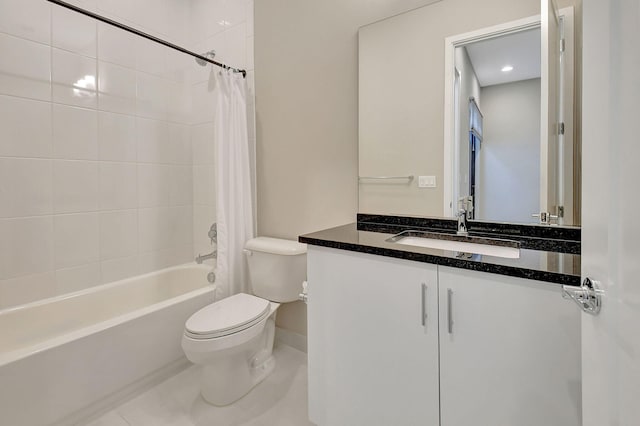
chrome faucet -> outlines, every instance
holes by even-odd
[[[458,209],[457,216],[458,220],[457,235],[468,235],[468,226],[467,221],[471,218],[471,214],[473,210],[473,200],[472,196],[461,197],[458,201]]]
[[[216,243],[217,243],[217,224],[215,223],[214,222],[211,226],[209,231],[208,232],[208,236],[210,239],[212,245]]]
[[[195,260],[198,264],[202,264],[206,260],[213,259],[217,258],[217,224],[213,223],[210,228],[208,232],[208,237],[210,238],[211,244],[216,246],[211,253],[203,255],[198,255]]]
[[[205,260],[213,259],[217,258],[217,250],[214,250],[214,251],[208,254],[202,255],[198,255],[195,260],[198,264],[202,264]]]

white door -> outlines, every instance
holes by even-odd
[[[439,266],[440,354],[441,426],[580,426],[580,313],[561,296],[561,286],[537,281]]]
[[[309,413],[311,421],[322,426],[342,426],[439,425],[438,333],[437,268],[433,265],[345,251],[310,246],[308,252],[308,311]]]
[[[604,293],[602,309],[598,316],[582,315],[583,426],[636,426],[640,424],[640,223],[638,215],[640,208],[640,144],[638,125],[640,114],[640,36],[640,0],[584,0],[583,5],[583,191],[582,275],[600,281]]]
[[[560,106],[560,21],[559,12],[555,0],[541,0],[541,122],[540,135],[541,139],[540,148],[540,211],[557,215],[557,203],[558,191],[557,187],[558,177],[559,116]]]

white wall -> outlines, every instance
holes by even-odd
[[[395,0],[380,2],[356,0],[333,0],[309,2],[294,2],[283,0],[262,0],[256,3],[256,98],[257,116],[258,230],[260,234],[295,239],[300,234],[354,221],[357,210],[358,177],[358,56],[357,33],[359,27],[430,3],[426,0]],[[422,116],[429,133],[426,137],[429,141],[428,155],[441,161],[443,157],[443,127],[444,37],[539,13],[539,0],[514,1],[502,0],[444,0],[420,9],[423,19],[408,19],[407,14],[396,17],[400,21],[407,19],[416,40],[423,40],[422,52],[431,59],[425,69],[407,68],[406,63],[386,63],[382,57],[380,65],[398,78],[416,78],[424,89],[414,94],[423,98],[423,109],[412,113]],[[306,312],[303,306],[293,303],[295,311],[284,309],[279,312],[279,325],[301,333],[306,333]],[[433,198],[440,216],[442,211],[443,198],[441,188]],[[443,182],[441,172],[437,177],[438,182]]]
[[[539,212],[540,162],[540,79],[531,79],[522,81],[485,87],[481,89],[482,103],[482,111],[484,115],[484,136],[479,158],[478,202],[481,206],[479,219],[506,222],[531,223],[531,213]]]
[[[387,19],[359,28],[358,36],[358,176],[416,176],[413,180],[385,180],[361,179],[358,188],[358,211],[362,213],[432,215],[440,211],[430,209],[440,197],[440,181],[437,188],[419,188],[417,176],[437,176],[442,174],[442,160],[429,151],[435,137],[422,115],[428,96],[415,96],[416,91],[425,93],[426,82],[419,78],[414,78],[413,70],[424,68],[433,59],[424,50],[422,40],[414,34],[410,25],[398,26],[394,19]],[[389,64],[403,64],[400,68]]]
[[[304,233],[354,221],[357,210],[358,174],[357,98],[358,94],[357,61],[357,28],[375,21],[431,2],[431,0],[394,0],[379,2],[356,0],[293,1],[281,0],[261,0],[255,3],[255,31],[258,204],[258,232],[262,235],[294,239]],[[278,310],[278,326],[306,335],[306,309],[303,303],[291,303]],[[400,78],[404,69],[383,64]]]
[[[41,0],[0,0],[0,53],[4,59],[0,65],[0,308],[7,307],[194,260],[194,223],[208,229],[212,218],[202,213],[202,206],[208,207],[213,182],[198,166],[207,161],[209,136],[200,124],[213,119],[202,118],[207,110],[200,104],[208,99],[201,88],[191,83],[202,70],[191,57],[110,27]],[[251,65],[250,31],[252,14],[247,1],[197,1],[193,8],[208,5],[201,13],[191,15],[190,4],[181,0],[83,1],[75,3],[181,45],[222,49],[228,62],[240,67]],[[232,24],[219,29],[204,23],[217,22],[219,15]],[[196,15],[202,25],[191,22]]]

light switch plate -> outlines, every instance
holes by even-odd
[[[418,186],[421,188],[435,188],[436,186],[436,177],[434,176],[419,176],[418,182]]]

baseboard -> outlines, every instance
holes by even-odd
[[[125,402],[144,392],[192,365],[185,357],[181,358],[159,369],[137,381],[114,393],[76,412],[53,424],[53,426],[63,426],[76,425],[88,423],[100,417]]]
[[[276,327],[275,338],[276,343],[284,344],[292,347],[305,353],[307,353],[307,336],[297,333],[278,327]]]

